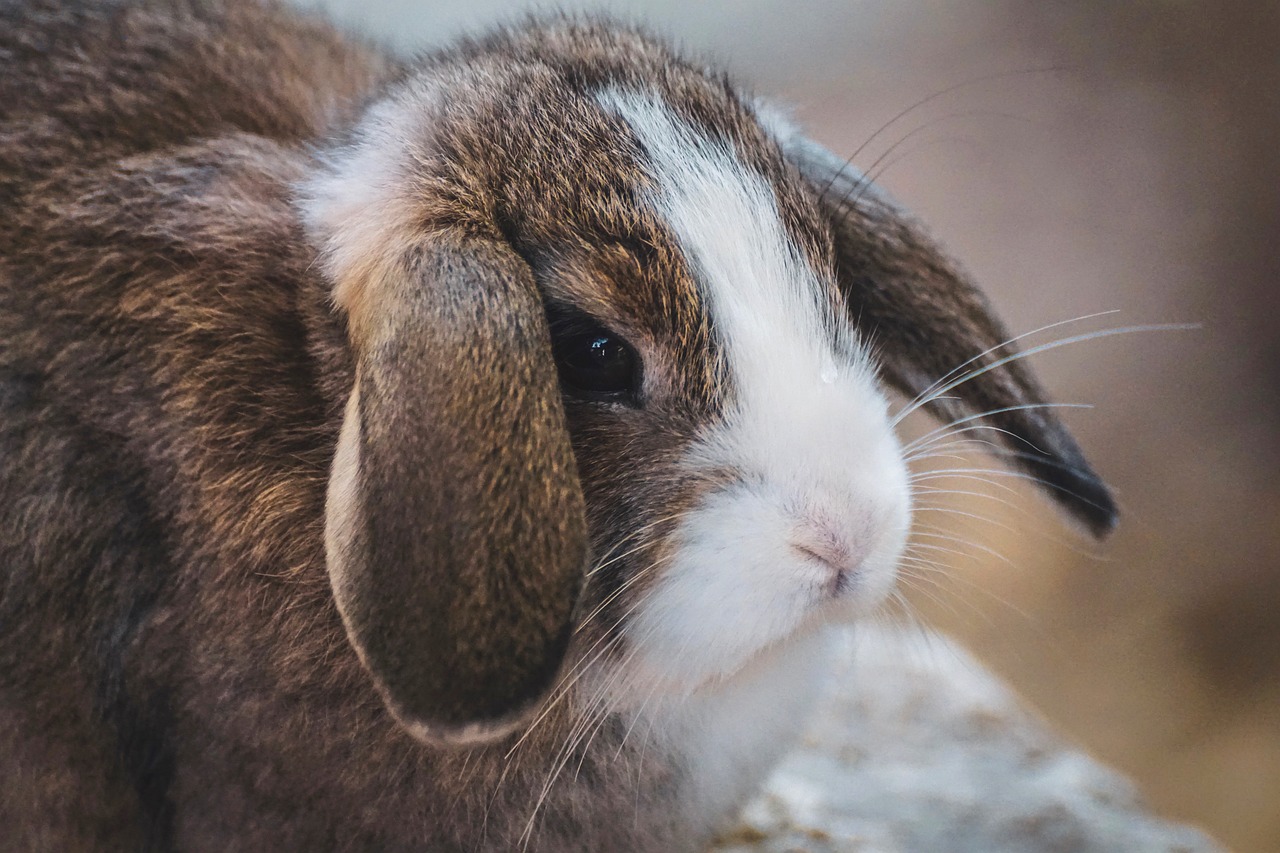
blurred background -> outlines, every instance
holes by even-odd
[[[723,0],[561,4],[609,9],[668,34],[688,49],[735,70],[742,81],[785,106],[814,136],[871,175],[923,220],[990,295],[1014,333],[1102,311],[1118,312],[1054,332],[1064,334],[1132,324],[1194,322],[1200,329],[1123,335],[1080,343],[1035,357],[1033,364],[1059,401],[1092,404],[1065,417],[1122,502],[1125,520],[1110,542],[1098,547],[1066,528],[1049,507],[1012,477],[952,484],[987,496],[954,498],[984,521],[925,511],[920,519],[967,543],[932,553],[946,570],[915,579],[917,614],[966,643],[1071,739],[1133,777],[1157,811],[1201,826],[1241,853],[1280,851],[1280,97],[1280,4],[1269,2],[954,0]],[[299,0],[408,53],[512,17],[531,6],[489,0]]]

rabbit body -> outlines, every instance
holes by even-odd
[[[686,195],[716,188],[673,154],[671,192],[626,163],[689,144],[708,175],[723,159],[652,109],[662,97],[718,127],[760,174],[726,204],[770,186],[789,242],[783,271],[812,262],[823,329],[856,285],[868,317],[883,322],[889,379],[907,389],[933,366],[911,335],[945,342],[971,328],[956,313],[982,315],[970,337],[927,357],[951,367],[1005,336],[976,295],[874,196],[828,209],[803,177],[811,150],[782,166],[789,128],[762,126],[729,84],[630,31],[564,21],[461,45],[409,66],[285,9],[249,2],[5,2],[0,14],[0,562],[0,847],[17,850],[148,849],[673,851],[701,846],[794,739],[822,683],[828,618],[743,616],[747,640],[707,622],[710,641],[742,645],[703,659],[699,620],[674,618],[698,584],[681,581],[715,546],[716,508],[692,511],[733,472],[735,431],[704,441],[724,388],[749,369],[682,354],[714,351],[715,328],[692,290],[573,291],[574,281],[635,276],[691,281],[690,266],[714,272],[713,246],[685,265],[670,232],[689,244],[701,226],[678,219]],[[502,363],[508,336],[548,352],[542,306],[571,302],[601,316],[629,298],[635,340],[657,337],[634,318],[684,311],[668,345],[643,348],[648,399],[660,400],[661,380],[695,389],[651,422],[617,401],[560,399],[553,368],[520,355]],[[558,509],[524,525],[520,498],[512,549],[477,561],[475,582],[449,587],[471,544],[434,576],[367,606],[368,588],[398,581],[361,556],[444,512],[442,547],[467,533],[415,478],[488,501],[526,492]],[[873,486],[888,490],[864,516],[882,535],[884,576],[900,552],[907,508],[901,461],[860,349],[841,333],[831,349],[862,408],[831,409],[853,435]],[[491,325],[450,282],[474,274],[495,287],[534,281],[498,244],[517,243],[538,284],[504,298],[534,306]],[[805,517],[804,561],[840,562],[846,544],[816,510]],[[459,631],[417,655],[383,642],[457,611]],[[1037,389],[1016,365],[978,382],[986,409]],[[410,429],[377,446],[417,382],[431,405],[402,417],[446,437],[423,445]],[[1005,423],[1075,464],[1074,448],[1051,420]],[[481,323],[465,335],[400,336],[400,326],[439,314]],[[430,619],[394,609],[421,586],[452,602]],[[385,505],[412,507],[411,520],[382,529],[372,476],[388,471]],[[396,284],[398,271],[446,283],[430,303]],[[488,480],[484,460],[527,440],[533,450]],[[518,555],[563,568],[525,590]],[[484,375],[504,364],[526,377],[486,398]],[[549,589],[529,635],[506,594],[521,602]],[[401,236],[425,221],[449,252]],[[894,281],[947,279],[937,298]],[[486,421],[509,416],[515,436],[486,437]],[[637,540],[653,548],[645,568],[623,559]],[[713,612],[740,611],[735,583]],[[573,441],[543,442],[539,417]],[[698,475],[650,476],[690,469],[688,448],[698,448]],[[426,148],[414,123],[435,108]],[[504,682],[506,657],[531,662]],[[783,477],[763,458],[753,478]],[[676,509],[696,519],[671,533]],[[515,567],[490,584],[489,564]],[[562,630],[576,599],[573,641]],[[641,204],[668,211],[669,229]]]
[[[536,848],[560,850],[676,850],[708,831],[711,822],[684,807],[680,769],[643,728],[621,749],[629,720],[610,718],[567,754],[558,755],[573,721],[557,719],[508,759],[509,745],[460,754],[424,749],[390,722],[351,652],[328,593],[321,530],[326,479],[352,369],[341,326],[291,203],[292,187],[314,168],[307,144],[336,128],[396,67],[382,56],[284,12],[245,4],[170,10],[84,3],[9,8],[1,34],[0,195],[8,214],[0,241],[0,562],[4,567],[0,619],[0,816],[8,849],[351,849],[516,850],[544,785],[563,758],[564,770],[530,830]]]

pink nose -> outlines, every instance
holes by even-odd
[[[823,563],[837,570],[851,569],[848,549],[836,544],[823,542],[793,541],[791,546],[802,556]]]
[[[791,539],[791,547],[804,559],[822,564],[831,574],[832,592],[838,594],[850,584],[864,556],[861,550],[851,545],[846,537],[840,535],[828,524],[808,522],[798,525]]]

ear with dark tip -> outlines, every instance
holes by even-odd
[[[885,379],[909,396],[924,400],[924,407],[945,423],[971,417],[966,425],[981,423],[994,427],[990,434],[1008,448],[1010,459],[1045,488],[1068,511],[1099,538],[1113,529],[1119,515],[1113,498],[1062,423],[1045,404],[1047,398],[1024,361],[1012,359],[1018,351],[983,295],[960,274],[915,224],[837,156],[800,135],[786,132],[780,142],[788,158],[814,187],[834,230],[838,279],[849,308],[865,338],[874,344]]]
[[[331,473],[326,522],[326,548],[331,582],[348,635],[392,713],[416,737],[434,743],[466,744],[501,737],[527,718],[555,681],[567,643],[587,552],[584,506],[564,419],[543,309],[528,267],[508,247],[488,238],[444,236],[345,294],[357,371]]]

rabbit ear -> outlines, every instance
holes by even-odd
[[[337,287],[337,300],[346,310],[357,369],[331,474],[326,523],[326,546],[331,582],[348,635],[394,716],[415,735],[430,742],[468,743],[500,736],[518,724],[546,693],[561,665],[584,567],[586,540],[583,499],[570,446],[542,306],[529,268],[501,240],[449,232]]]
[[[1043,405],[1046,397],[1023,360],[1003,361],[1018,352],[981,293],[956,271],[923,232],[836,155],[784,127],[778,135],[786,156],[812,184],[834,229],[838,280],[854,319],[879,355],[885,379],[909,396],[926,398],[925,407],[945,423],[968,417],[996,428],[990,433],[1007,447],[1014,462],[1046,488],[1055,499],[1099,537],[1112,530],[1118,517],[1114,500],[1061,422]]]

